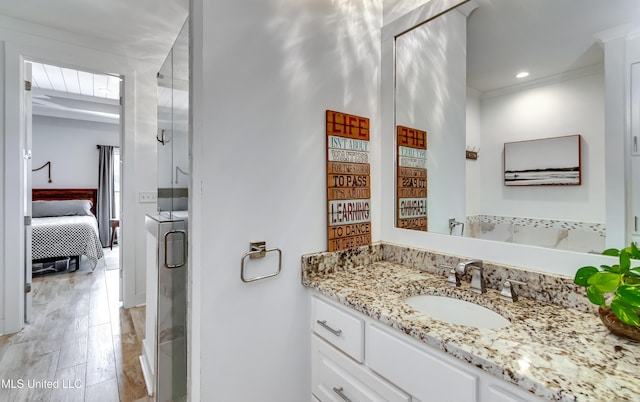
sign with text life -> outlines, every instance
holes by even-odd
[[[427,192],[428,187],[427,172],[427,132],[403,126],[397,126],[397,158],[396,219],[397,227],[424,231],[428,230],[427,205]]]
[[[370,167],[369,163],[370,141],[369,119],[353,115],[327,110],[326,115],[327,157],[327,196],[328,218],[327,223],[328,245],[328,251],[344,250],[371,244]]]

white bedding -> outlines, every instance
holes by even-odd
[[[103,251],[99,238],[97,221],[94,216],[65,216],[59,217],[32,218],[32,260],[56,257],[79,256],[84,255],[88,257],[94,270],[98,260],[103,257]]]

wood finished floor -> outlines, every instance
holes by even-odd
[[[141,352],[141,342],[144,338],[145,310],[144,306],[124,310],[118,300],[119,274],[118,265],[118,251],[116,246],[113,251],[105,249],[104,263],[100,262],[92,273],[88,261],[83,258],[80,271],[33,278],[33,320],[18,334],[0,336],[0,401],[103,402],[133,402],[152,401],[147,396],[143,377],[138,358]]]

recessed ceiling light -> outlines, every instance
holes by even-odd
[[[529,76],[529,72],[523,71],[525,72],[521,72],[516,75],[516,78],[524,78],[528,76]]]

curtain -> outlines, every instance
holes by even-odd
[[[110,220],[115,214],[114,172],[113,159],[113,146],[98,145],[99,153],[99,164],[98,171],[99,177],[98,181],[97,202],[96,210],[99,230],[99,236],[103,247],[108,247],[110,243]]]

